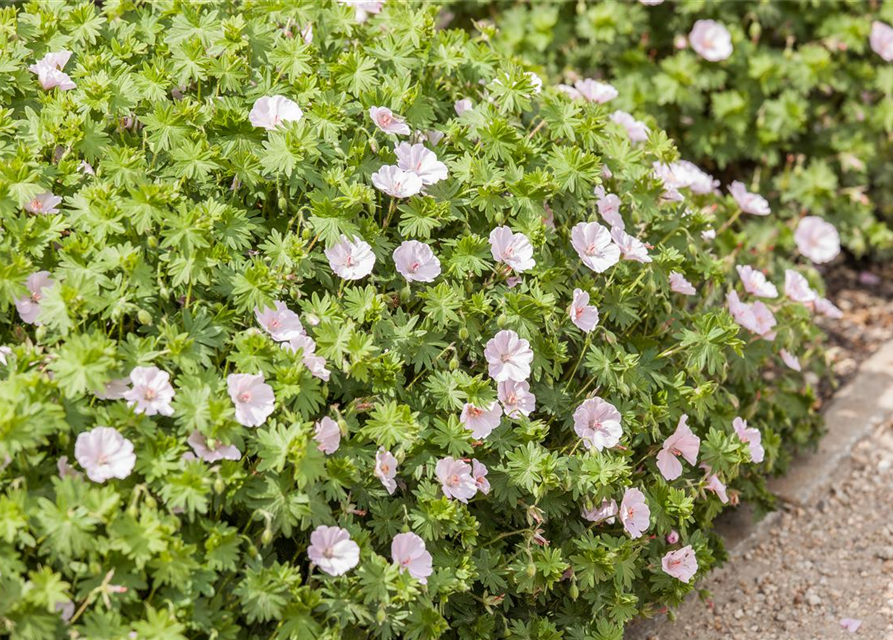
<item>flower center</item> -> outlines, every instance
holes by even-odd
[[[388,464],[383,464],[380,465],[380,468],[381,472],[384,476],[388,474],[390,469]]]
[[[585,253],[588,256],[593,256],[597,254],[598,250],[596,243],[592,243],[587,246]]]
[[[503,353],[500,358],[503,363],[507,363],[511,361],[512,359],[512,354],[508,353]]]
[[[332,547],[326,547],[323,551],[323,557],[330,559],[334,557],[335,555],[334,551]]]
[[[449,478],[448,484],[453,487],[457,486],[460,482],[460,480],[458,474],[452,474]]]
[[[279,318],[275,318],[270,321],[270,327],[273,328],[279,328],[280,324]]]
[[[410,272],[414,273],[420,268],[421,264],[420,262],[416,261],[417,262],[413,262],[410,266]]]
[[[154,400],[157,396],[157,394],[155,390],[150,388],[146,388],[144,392],[144,399],[147,400]]]
[[[250,402],[252,397],[251,392],[247,391],[244,391],[238,395],[238,398],[241,403],[246,403]]]
[[[97,463],[101,465],[107,464],[108,460],[108,455],[105,453],[101,453],[97,458]]]
[[[354,257],[350,254],[348,254],[345,259],[345,265],[349,267],[354,266]]]
[[[37,210],[42,210],[43,206],[40,200],[36,199],[35,199],[30,202],[30,207]]]

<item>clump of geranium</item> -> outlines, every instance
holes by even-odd
[[[787,454],[787,439],[806,440],[817,422],[805,397],[817,360],[812,313],[833,313],[810,264],[833,259],[835,235],[808,217],[791,233],[784,269],[762,261],[760,252],[731,250],[752,226],[775,215],[752,182],[723,185],[696,164],[680,160],[651,117],[629,109],[629,88],[590,78],[552,87],[533,68],[459,32],[436,28],[434,7],[356,1],[288,6],[206,3],[175,14],[160,4],[67,7],[51,30],[36,4],[22,7],[9,61],[14,85],[1,128],[0,249],[6,267],[0,347],[0,533],[5,620],[11,629],[40,629],[50,636],[188,637],[208,631],[244,638],[399,637],[503,637],[563,610],[563,625],[576,637],[619,636],[629,616],[679,601],[720,556],[710,523],[725,506],[767,498],[761,481]],[[67,73],[75,87],[45,89],[33,65],[48,79]],[[72,56],[44,58],[64,41]],[[626,563],[622,581],[603,568]]]

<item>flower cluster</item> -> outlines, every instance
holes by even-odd
[[[725,507],[747,500],[769,503],[763,477],[784,468],[793,448],[818,434],[813,387],[823,364],[813,314],[835,314],[810,264],[824,264],[840,251],[837,233],[820,215],[793,224],[783,264],[749,228],[777,216],[753,182],[724,185],[678,153],[654,120],[618,110],[629,90],[591,79],[555,86],[483,38],[438,26],[444,17],[435,6],[393,2],[228,3],[60,3],[55,14],[32,2],[2,16],[16,44],[0,54],[11,75],[0,116],[0,306],[0,623],[24,637],[188,638],[207,635],[288,640],[340,637],[552,637],[555,610],[572,637],[619,637],[629,618],[681,600],[722,555],[710,523]],[[728,48],[721,32],[707,24],[689,37],[714,58]]]

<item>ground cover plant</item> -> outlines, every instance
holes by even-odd
[[[743,180],[768,197],[778,217],[786,219],[813,213],[827,218],[840,229],[845,245],[856,257],[889,255],[893,217],[889,158],[893,118],[893,5],[889,2],[708,1],[624,2],[610,0],[594,3],[461,3],[451,6],[456,22],[472,27],[470,20],[478,18],[497,48],[537,61],[548,75],[568,84],[589,77],[614,85],[619,93],[607,106],[649,117],[677,142],[682,155],[729,181]]]
[[[710,523],[722,509],[745,499],[768,504],[763,478],[786,467],[792,448],[810,443],[819,431],[812,386],[823,370],[814,314],[835,314],[811,265],[835,258],[838,233],[817,215],[763,232],[768,204],[741,184],[725,197],[712,177],[679,157],[665,133],[560,90],[466,31],[437,29],[437,6],[314,2],[29,3],[0,9],[0,221],[0,632],[14,638],[620,638],[626,621],[679,602],[724,553]]]

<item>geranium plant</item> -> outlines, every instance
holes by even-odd
[[[835,250],[834,238],[820,225],[786,237],[787,261],[775,261],[742,204],[714,192],[714,178],[678,160],[672,142],[650,121],[634,127],[600,103],[575,99],[466,32],[437,29],[437,7],[402,4],[308,2],[29,3],[0,11],[3,109],[0,113],[0,300],[3,345],[0,381],[0,630],[19,639],[84,638],[619,638],[627,620],[678,602],[723,555],[710,523],[723,508],[745,498],[768,503],[762,479],[818,433],[810,371],[822,371],[812,314],[832,311],[800,253],[820,258]],[[780,291],[785,267],[793,272],[789,295]]]

